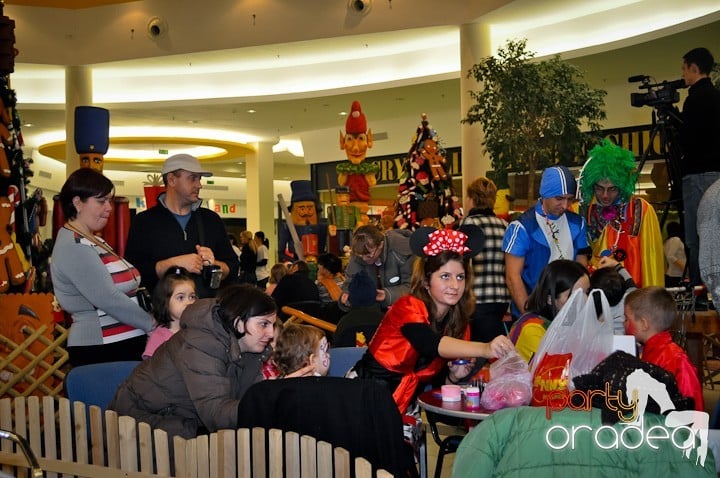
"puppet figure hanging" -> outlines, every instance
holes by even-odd
[[[394,227],[414,230],[422,226],[430,226],[450,228],[462,215],[459,197],[455,194],[452,182],[452,177],[445,151],[440,144],[437,133],[428,122],[427,115],[423,113],[421,123],[418,127],[407,157],[403,164],[399,187],[399,196],[395,214]]]
[[[346,120],[345,133],[340,132],[340,149],[345,150],[348,161],[338,164],[336,168],[338,185],[348,187],[350,194],[350,204],[358,207],[364,216],[369,208],[368,202],[370,198],[370,188],[376,184],[377,180],[375,175],[379,172],[379,166],[375,163],[365,161],[368,149],[373,146],[372,131],[367,126],[367,120],[358,101],[353,101],[351,111]]]

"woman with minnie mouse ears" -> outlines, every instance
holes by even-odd
[[[348,377],[371,378],[384,381],[392,392],[401,414],[406,413],[411,403],[428,382],[446,380],[435,385],[460,382],[470,374],[474,366],[474,357],[490,358],[502,356],[514,348],[508,337],[498,336],[489,343],[469,341],[469,322],[475,303],[473,294],[471,258],[482,248],[484,241],[482,229],[472,224],[456,230],[423,227],[416,230],[410,238],[410,246],[418,258],[414,265],[410,294],[402,297],[388,310],[362,358],[348,373]],[[467,360],[452,362],[460,358]]]

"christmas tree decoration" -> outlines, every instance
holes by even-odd
[[[403,164],[398,190],[399,196],[395,213],[394,228],[414,230],[422,226],[430,226],[450,228],[462,217],[461,201],[454,191],[450,166],[444,149],[441,145],[437,132],[430,125],[426,114],[422,114],[422,120],[416,131],[408,155]]]

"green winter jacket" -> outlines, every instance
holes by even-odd
[[[603,428],[600,409],[593,409],[589,412],[566,410],[552,412],[551,420],[547,420],[545,407],[520,407],[501,410],[495,413],[467,434],[458,448],[453,467],[453,478],[477,477],[532,478],[571,476],[586,478],[605,477],[609,478],[664,477],[716,477],[713,453],[708,450],[704,465],[696,462],[696,449],[692,449],[689,458],[684,457],[682,450],[674,445],[671,439],[651,438],[650,443],[659,448],[653,449],[648,445],[647,434],[651,428],[651,436],[662,436],[665,430],[674,431],[663,426],[665,417],[652,414],[644,415],[643,438],[640,444],[640,431],[634,430],[619,434],[629,426],[621,423]],[[675,442],[681,446],[689,434],[682,429],[675,432]],[[589,428],[576,429],[573,449],[572,426]],[[610,446],[614,443],[619,443],[618,447]]]

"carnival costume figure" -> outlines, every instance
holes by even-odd
[[[591,266],[596,267],[601,258],[612,254],[616,260],[622,262],[639,288],[654,285],[664,286],[664,271],[663,244],[660,227],[655,210],[647,201],[634,194],[638,173],[634,153],[605,139],[589,152],[589,157],[580,174],[579,196],[586,211],[588,238],[592,248]]]

